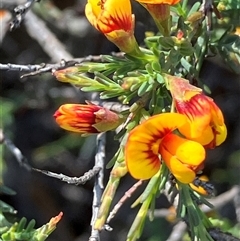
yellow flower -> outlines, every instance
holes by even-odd
[[[141,3],[157,4],[163,4],[174,5],[180,2],[180,0],[135,0]]]
[[[119,47],[120,50],[126,53],[130,53],[134,52],[139,51],[137,43],[134,36],[134,31],[135,19],[132,13],[131,5],[130,0],[88,0],[88,3],[86,4],[85,11],[86,16],[89,21],[97,30],[101,32],[112,42]]]
[[[149,179],[157,173],[161,165],[161,161],[164,161],[171,172],[181,183],[189,183],[193,181],[198,171],[203,167],[203,162],[205,158],[205,151],[202,145],[196,142],[182,138],[172,132],[176,130],[187,122],[187,118],[183,115],[176,113],[165,113],[151,117],[147,120],[132,130],[129,134],[125,148],[125,158],[128,169],[132,176],[137,179]]]
[[[103,132],[116,128],[121,122],[121,118],[115,113],[103,107],[89,103],[87,104],[64,104],[55,112],[54,116],[56,121],[60,127],[66,130],[76,132],[83,134],[87,134]]]
[[[169,20],[170,16],[170,6],[173,5],[177,4],[180,0],[135,0],[138,1],[144,7],[145,7],[148,12],[150,13],[156,24],[160,32],[165,36],[169,36],[170,32]]]
[[[179,77],[166,75],[170,91],[172,95],[177,112],[183,114],[187,116],[189,121],[178,130],[187,138],[196,141],[209,148],[213,148],[221,144],[225,140],[227,135],[227,131],[222,113],[218,106],[214,102],[211,98],[202,93],[202,89],[196,87],[190,84],[188,80]]]

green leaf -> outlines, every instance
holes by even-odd
[[[150,88],[148,87],[152,85],[149,85],[148,81],[144,81],[146,82],[143,82],[139,88],[137,94],[138,92],[138,96],[142,96],[152,88],[152,87]]]
[[[162,85],[163,83],[164,85],[165,81],[162,75],[161,74],[157,74],[156,77],[157,82]]]
[[[152,67],[150,63],[148,63],[148,65],[147,63],[145,67],[148,73],[148,74],[152,75],[154,73]]]
[[[114,91],[109,90],[105,91],[101,93],[100,94],[100,98],[103,99],[107,99],[117,97],[123,94],[121,93],[123,92],[115,91]]]
[[[16,214],[16,211],[13,207],[6,203],[0,200],[0,212],[7,213]]]
[[[193,14],[198,11],[201,5],[201,3],[200,2],[196,2],[196,4],[195,2],[189,11],[187,16],[188,18]]]
[[[159,43],[164,49],[169,50],[173,48],[175,44],[175,43],[172,37],[160,37],[159,39]]]
[[[178,48],[179,51],[181,55],[186,56],[190,56],[194,53],[194,49],[191,44],[191,43],[187,41],[183,41],[185,42],[182,42]]]
[[[161,66],[159,62],[153,61],[151,65],[152,69],[156,72],[162,73],[161,72]]]

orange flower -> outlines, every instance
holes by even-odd
[[[170,12],[170,5],[174,5],[178,3],[181,0],[135,0],[138,1],[144,7],[146,8],[149,13],[150,13],[156,24],[160,32],[165,36],[169,36],[170,28],[169,24]]]
[[[119,47],[120,50],[126,53],[134,52],[138,50],[139,51],[137,43],[134,36],[134,28],[135,20],[134,15],[132,15],[131,5],[130,0],[88,0],[88,3],[86,4],[85,11],[86,16],[89,21],[95,28],[101,32],[112,42]]]
[[[205,151],[202,145],[196,142],[185,139],[172,133],[187,122],[187,118],[183,115],[176,113],[165,113],[151,117],[147,120],[135,128],[130,132],[126,143],[125,152],[125,158],[128,169],[132,176],[137,179],[149,179],[157,173],[161,165],[161,160],[165,162],[167,166],[174,176],[182,183],[189,183],[193,181],[198,171],[203,167],[203,162],[205,158]]]
[[[54,116],[59,126],[63,129],[83,134],[104,132],[116,128],[120,124],[121,118],[115,113],[103,107],[89,103],[87,105],[83,104],[64,104],[55,112]]]
[[[173,98],[175,106],[178,112],[187,116],[189,121],[178,130],[189,139],[196,141],[209,148],[213,148],[221,144],[225,140],[227,135],[227,131],[226,127],[224,123],[224,119],[221,111],[211,98],[202,93],[202,89],[196,87],[190,84],[188,80],[179,77],[166,75],[168,80],[169,88]]]
[[[163,4],[174,5],[180,2],[180,0],[135,0],[141,3],[154,4]]]

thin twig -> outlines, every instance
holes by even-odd
[[[224,232],[217,228],[213,228],[209,230],[209,233],[214,240],[221,241],[240,241],[240,239],[235,237],[231,234],[226,232]]]
[[[114,207],[110,213],[107,219],[106,224],[108,225],[109,222],[114,218],[116,214],[127,199],[130,198],[137,188],[142,185],[143,181],[141,180],[140,180],[132,186],[128,191],[126,191],[124,195],[118,202]]]
[[[179,222],[174,226],[172,231],[170,235],[166,241],[181,241],[184,234],[185,234],[187,227],[186,223],[182,221]]]
[[[40,74],[49,72],[51,73],[55,71],[80,64],[84,62],[94,62],[101,61],[102,63],[102,56],[100,55],[95,56],[91,55],[81,58],[74,58],[68,61],[67,61],[63,59],[58,63],[51,64],[47,63],[35,64],[24,64],[26,65],[20,64],[11,64],[13,63],[1,64],[0,62],[0,70],[13,71],[23,72],[27,72],[27,74],[24,74],[20,77],[23,78],[29,76],[34,76]]]
[[[215,207],[213,208],[217,210],[220,209],[225,205],[230,202],[234,200],[234,198],[238,196],[240,192],[240,186],[235,185],[229,190],[211,199],[208,199],[206,200]],[[161,211],[163,209],[159,209],[154,210],[154,216],[157,217],[163,217],[163,213],[165,214],[165,217],[171,214],[171,210],[168,209],[163,212]],[[213,209],[206,205],[201,205],[200,207],[202,211],[206,213],[211,211]]]
[[[9,139],[5,136],[1,128],[0,131],[0,143],[4,144],[7,148],[15,157],[19,164],[19,165],[23,167],[29,171],[31,170],[31,167],[28,162],[27,159],[22,153],[18,147],[16,147],[14,143]]]
[[[94,167],[85,173],[80,177],[70,177],[60,173],[61,174],[59,174],[45,170],[35,169],[37,168],[32,168],[32,170],[39,172],[50,177],[52,177],[60,180],[64,182],[66,182],[70,184],[81,185],[79,184],[84,184],[95,176],[100,171],[100,167],[96,166],[94,166]]]
[[[14,15],[15,15],[13,19],[10,24],[10,30],[11,30],[15,29],[19,27],[26,14],[30,9],[32,5],[36,2],[38,2],[41,0],[27,0],[27,2],[25,4],[17,6],[14,10]]]
[[[238,186],[239,191],[238,192],[235,196],[233,200],[236,214],[236,218],[239,224],[240,222],[240,186]]]
[[[53,71],[62,69],[73,66],[76,64],[78,64],[84,61],[92,61],[93,56],[88,56],[84,58],[73,59],[69,61],[66,61],[62,59],[59,63],[51,64],[42,63],[40,64],[30,64],[26,65],[14,64],[9,63],[7,64],[0,64],[0,70],[14,71],[23,72],[28,72],[28,73],[21,76],[21,78],[29,76],[32,76],[48,72],[53,72]]]
[[[208,31],[212,30],[212,13],[213,11],[218,19],[219,19],[223,18],[222,17],[219,11],[213,2],[213,0],[202,0],[202,4],[200,8],[200,12],[201,10],[205,16],[206,20],[207,31],[210,32]]]
[[[89,239],[89,241],[100,241],[100,237],[99,230],[95,230],[94,228],[94,224],[97,217],[101,201],[101,197],[103,192],[104,187],[103,182],[104,172],[105,154],[106,134],[107,133],[99,133],[97,137],[97,151],[95,157],[95,166],[99,167],[100,169],[99,173],[98,174],[95,179],[95,182],[93,191],[94,197],[93,195],[92,212],[91,227],[92,225],[91,235]]]
[[[212,199],[207,200],[214,206],[214,209],[219,209],[223,207],[223,206],[232,201],[233,201],[234,197],[236,197],[240,192],[240,187],[238,186],[233,186],[231,189],[223,193]],[[206,205],[201,205],[201,210],[204,212],[208,212],[212,210],[211,208]]]
[[[214,209],[219,209],[221,208],[229,202],[233,201],[240,193],[240,186],[233,186],[231,189],[210,200],[208,200],[214,207]],[[174,227],[167,241],[178,241],[182,240],[182,236],[184,235],[187,228],[187,227],[186,223],[182,222],[178,222]],[[157,217],[166,217],[172,214],[170,209],[157,209],[155,210],[154,211],[154,216]],[[227,236],[234,238],[231,240],[240,240],[235,238],[230,235],[230,236],[226,233],[220,232],[214,229],[210,231],[212,236],[217,235],[218,237],[222,236],[224,238],[223,235],[224,236],[229,237]],[[205,205],[201,205],[200,207],[202,211],[206,213],[212,210],[209,206]],[[222,240],[227,240],[227,239],[221,239]],[[220,240],[220,239],[216,239],[216,240]]]

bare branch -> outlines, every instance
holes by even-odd
[[[92,225],[91,235],[89,239],[89,241],[100,241],[100,239],[99,230],[95,230],[94,228],[94,224],[97,217],[101,201],[101,197],[103,192],[104,187],[103,182],[104,172],[105,152],[106,137],[106,133],[100,133],[97,137],[97,151],[95,157],[95,166],[99,167],[100,171],[96,177],[93,192],[94,194],[92,206],[92,212],[91,227]]]
[[[240,187],[236,185],[237,186],[234,186],[229,190],[219,195],[214,198],[210,199],[208,199],[209,203],[213,205],[211,206],[214,206],[214,209],[221,209],[223,206],[232,201],[240,194]],[[165,216],[165,217],[171,214],[171,210],[168,210],[168,212],[164,209],[166,211],[162,212],[161,210],[163,209],[159,209],[154,210],[154,216],[157,217],[162,217],[164,212]],[[201,205],[200,207],[203,212],[208,212],[212,210],[212,208],[206,205]]]
[[[83,176],[79,177],[70,177],[63,174],[59,174],[45,170],[35,169],[37,168],[32,168],[32,170],[39,172],[50,177],[52,177],[60,180],[64,182],[66,182],[70,184],[81,185],[79,184],[84,184],[95,176],[100,170],[100,168],[96,166],[95,165],[92,169],[85,173],[84,174]]]
[[[29,171],[31,170],[31,167],[28,162],[27,159],[22,153],[18,147],[16,147],[14,143],[9,139],[5,136],[1,128],[0,131],[0,143],[4,144],[7,148],[15,157],[19,164],[19,165],[23,167]]]
[[[181,241],[184,234],[185,234],[187,227],[186,223],[182,221],[179,222],[174,226],[172,231],[170,235],[166,241]]]
[[[31,11],[30,10],[26,16],[25,15],[25,19],[24,23],[26,27],[26,29],[30,36],[38,42],[45,52],[49,55],[53,62],[58,62],[62,59],[69,60],[73,59],[72,55],[66,51],[65,47],[57,38],[48,28],[43,20],[42,20],[38,17]]]
[[[221,241],[240,241],[240,239],[237,238],[231,235],[230,233],[224,232],[217,228],[213,228],[209,230],[209,233],[214,240]]]
[[[17,6],[14,10],[14,13],[15,17],[13,19],[10,24],[10,30],[12,30],[19,27],[26,14],[30,9],[32,5],[36,2],[38,2],[41,0],[27,0],[27,2],[25,4]]]
[[[74,58],[68,61],[67,61],[63,59],[58,63],[51,64],[47,63],[35,64],[11,64],[13,63],[1,64],[0,62],[0,70],[12,71],[25,72],[29,72],[26,74],[24,74],[20,77],[22,78],[30,76],[34,76],[40,74],[49,72],[51,73],[57,70],[60,70],[65,68],[74,66],[80,64],[84,62],[96,62],[101,61],[102,63],[102,57],[101,55],[93,56],[95,55],[90,55],[85,57],[79,58]]]
[[[235,195],[233,199],[234,203],[237,221],[240,223],[240,186],[238,186],[238,191],[236,195]]]
[[[224,193],[223,193],[212,199],[207,200],[214,206],[214,209],[219,209],[221,208],[229,202],[233,201],[234,198],[238,195],[239,195],[240,191],[240,187],[238,186],[233,186],[232,188]],[[211,208],[205,205],[201,205],[201,210],[204,212],[208,212],[212,210]]]
[[[231,189],[220,195],[216,197],[209,200],[208,200],[214,207],[214,209],[219,209],[221,208],[229,202],[233,201],[236,197],[239,197],[240,193],[240,187],[238,186],[233,186]],[[178,222],[174,227],[171,234],[167,240],[168,241],[178,241],[182,240],[182,236],[183,236],[187,228],[187,225],[183,222]],[[218,240],[229,240],[225,238],[227,237],[231,237],[234,239],[230,239],[235,241],[240,240],[220,231],[214,229],[209,231],[212,237],[219,236],[217,237],[222,237],[222,239],[215,239]],[[172,214],[171,210],[169,209],[158,209],[154,210],[154,216],[157,217],[166,217]],[[201,205],[200,207],[202,211],[206,213],[207,212],[211,211],[212,209],[206,205]]]
[[[87,56],[87,57],[75,59],[68,61],[66,61],[62,59],[59,63],[51,64],[44,64],[46,63],[39,64],[23,65],[7,63],[9,64],[0,64],[0,70],[15,71],[26,72],[30,72],[27,74],[25,74],[21,76],[21,78],[29,76],[32,76],[48,72],[53,72],[54,70],[58,70],[73,66],[76,64],[78,64],[84,61],[93,61],[91,60],[95,57],[89,56]]]

